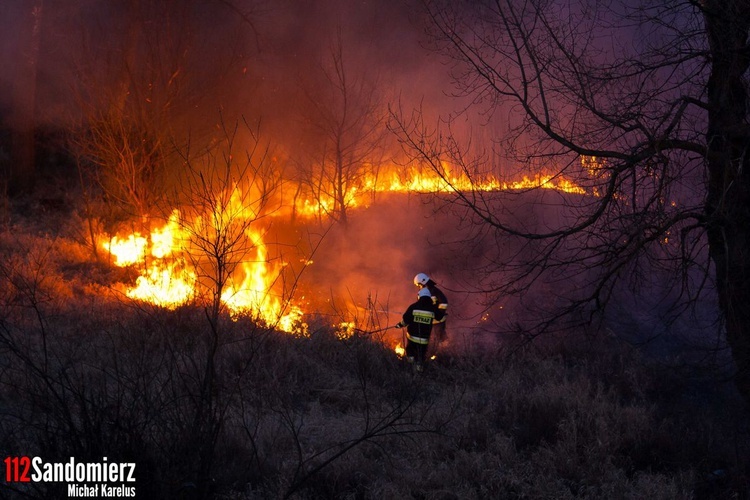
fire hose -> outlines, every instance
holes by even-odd
[[[369,335],[385,331],[394,328],[398,328],[398,324],[393,326],[387,326],[383,328],[378,329],[369,331],[356,328],[353,330],[361,334],[368,335]]]

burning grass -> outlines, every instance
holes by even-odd
[[[365,498],[726,498],[748,494],[746,409],[715,379],[702,385],[646,362],[634,351],[603,341],[503,353],[503,349],[440,357],[419,377],[388,348],[368,336],[352,335],[342,340],[328,324],[311,322],[308,336],[290,336],[245,315],[221,317],[219,345],[213,345],[216,329],[197,302],[169,309],[131,299],[121,293],[100,293],[123,276],[118,268],[95,263],[75,238],[75,227],[54,237],[17,228],[0,234],[1,325],[0,332],[0,445],[7,455],[41,456],[50,461],[101,459],[137,463],[137,494],[144,498]],[[64,496],[63,485],[1,485],[5,497],[55,498]]]
[[[301,247],[293,242],[279,241],[279,234],[271,232],[270,227],[284,225],[292,213],[303,224],[340,211],[364,207],[373,202],[378,194],[439,194],[463,192],[482,192],[491,193],[540,189],[581,196],[588,191],[562,175],[540,173],[517,180],[503,180],[490,176],[471,175],[444,163],[438,169],[383,167],[376,175],[363,173],[349,182],[346,199],[329,199],[325,189],[315,197],[298,185],[293,196],[285,193],[284,182],[269,188],[256,176],[250,175],[241,183],[234,180],[229,162],[225,175],[219,174],[206,183],[203,172],[190,169],[184,195],[190,200],[187,206],[169,208],[165,217],[142,217],[139,230],[132,227],[111,232],[102,231],[95,236],[100,251],[109,256],[116,266],[135,268],[139,274],[134,283],[121,286],[119,290],[130,298],[172,309],[191,302],[214,302],[216,310],[223,308],[235,315],[248,314],[271,327],[302,335],[306,334],[305,311],[286,285],[295,282],[307,264],[294,271],[291,261],[313,262],[314,249]],[[286,254],[273,251],[269,240],[277,238],[276,248],[286,247]]]

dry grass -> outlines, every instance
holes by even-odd
[[[338,340],[334,332],[320,327],[308,338],[296,338],[260,328],[247,318],[224,322],[222,344],[214,356],[209,349],[210,328],[199,306],[167,311],[124,300],[105,286],[118,280],[117,271],[92,261],[85,247],[64,235],[33,235],[10,230],[0,234],[0,301],[0,445],[7,455],[39,455],[48,461],[83,460],[135,461],[138,465],[138,498],[375,498],[379,499],[590,498],[749,498],[747,410],[719,380],[708,381],[711,391],[641,359],[637,352],[604,343],[588,349],[557,348],[493,358],[469,352],[433,363],[424,374],[416,376],[390,350],[366,337]],[[5,497],[65,498],[61,485],[34,485],[22,488],[1,484]]]

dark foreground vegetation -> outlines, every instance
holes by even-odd
[[[375,337],[357,336],[342,341],[327,327],[310,318],[310,336],[300,338],[266,329],[247,318],[212,323],[198,304],[169,311],[129,301],[110,288],[127,273],[95,261],[77,234],[75,217],[69,213],[59,235],[40,231],[31,219],[7,223],[0,234],[0,443],[3,456],[40,456],[47,462],[101,462],[135,462],[137,498],[265,499],[270,498],[464,499],[479,498],[748,498],[750,473],[747,411],[729,383],[696,369],[678,370],[663,363],[643,360],[639,352],[608,337],[507,349],[500,338],[496,349],[445,353],[418,375]],[[66,484],[1,482],[0,493],[5,498],[67,498]]]

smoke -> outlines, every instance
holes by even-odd
[[[154,78],[159,71],[180,68],[180,73],[172,84],[196,88],[194,92],[208,95],[200,104],[205,120],[207,111],[221,109],[237,115],[262,115],[279,130],[282,123],[292,120],[299,97],[299,87],[326,58],[333,42],[340,36],[351,71],[380,78],[392,93],[414,99],[428,94],[437,95],[436,77],[425,77],[423,70],[430,60],[421,46],[415,5],[401,0],[378,2],[349,2],[341,0],[321,2],[229,0],[207,0],[139,2],[85,0],[32,2],[25,0],[6,0],[0,7],[0,61],[5,69],[0,77],[0,85],[19,92],[30,77],[38,83],[36,103],[45,120],[60,120],[76,111],[69,96],[83,92],[79,86],[121,71],[124,64],[144,84],[160,84]],[[20,70],[29,60],[30,39],[35,16],[38,9],[40,45],[35,75],[23,75]],[[2,104],[7,107],[13,103],[14,93],[4,93]],[[157,55],[165,68],[158,68],[148,54]],[[138,54],[130,61],[128,51],[135,42]],[[176,102],[176,106],[190,107],[196,103]]]
[[[340,48],[347,79],[370,82],[376,91],[381,113],[399,107],[407,113],[419,107],[432,119],[465,106],[449,96],[447,67],[426,48],[417,0],[388,0],[381,2],[350,2],[343,0],[320,2],[241,0],[162,0],[147,2],[85,0],[32,2],[25,0],[9,0],[0,6],[0,62],[4,69],[0,77],[0,123],[10,129],[21,119],[33,119],[37,125],[65,130],[110,109],[124,109],[133,120],[148,120],[153,128],[171,135],[168,143],[190,144],[193,151],[216,142],[222,126],[248,121],[259,130],[284,169],[309,162],[309,151],[320,146],[321,138],[310,131],[315,124],[314,105],[325,105],[323,94],[330,91],[333,83],[325,80],[324,69],[330,69],[332,54]],[[38,19],[38,53],[30,60],[34,40],[31,34]],[[401,152],[393,140],[388,149],[391,155]],[[475,129],[488,133],[484,123],[476,123]]]
[[[378,202],[368,208],[350,212],[348,224],[333,226],[323,239],[302,279],[303,289],[316,310],[335,315],[337,311],[357,316],[360,321],[370,319],[367,315],[375,313],[385,326],[397,323],[406,307],[416,300],[416,289],[412,281],[415,274],[440,270],[428,234],[435,229],[432,220],[425,217],[425,209],[419,199],[400,194],[383,194]]]
[[[320,103],[333,84],[323,72],[331,72],[333,54],[340,52],[343,68],[350,83],[360,79],[373,85],[384,109],[401,103],[408,111],[426,102],[430,111],[436,113],[454,104],[446,96],[447,70],[424,46],[423,34],[415,1],[389,0],[382,2],[349,2],[342,0],[319,2],[299,2],[288,0],[270,5],[258,27],[258,52],[248,64],[255,95],[247,99],[251,115],[262,116],[266,129],[289,152],[317,138],[305,136],[307,124],[311,121],[310,110],[312,101]]]
[[[483,296],[471,295],[467,286],[472,262],[468,262],[470,249],[460,243],[466,234],[459,226],[459,218],[453,213],[437,210],[436,199],[431,195],[410,195],[398,193],[379,193],[376,201],[366,209],[358,209],[350,211],[347,225],[336,224],[326,233],[309,266],[301,275],[298,297],[309,305],[308,309],[327,316],[331,323],[355,319],[358,325],[381,328],[396,325],[407,307],[417,299],[413,277],[420,272],[428,274],[448,296],[451,312],[448,334],[462,341],[476,324]],[[315,232],[316,224],[299,224],[297,230]],[[388,332],[394,343],[401,340],[401,332],[394,330]]]
[[[190,137],[196,149],[216,139],[218,123],[259,122],[264,144],[269,144],[279,169],[290,175],[310,161],[310,152],[321,145],[322,138],[311,131],[312,103],[320,105],[327,85],[324,70],[338,50],[349,78],[372,82],[384,106],[398,106],[407,113],[420,107],[429,121],[464,108],[465,103],[450,97],[449,68],[434,54],[426,50],[417,0],[360,1],[330,0],[323,2],[231,0],[164,0],[144,2],[89,0],[6,0],[0,4],[0,65],[0,119],[6,127],[13,127],[19,102],[35,102],[33,117],[39,125],[65,127],[80,118],[82,106],[114,106],[118,98],[171,134]],[[334,225],[311,257],[309,244],[293,257],[314,261],[299,277],[299,294],[316,309],[335,316],[342,312],[362,318],[374,309],[388,326],[396,323],[405,308],[416,299],[412,278],[418,272],[428,273],[449,296],[453,329],[474,329],[490,297],[472,293],[487,276],[476,263],[498,262],[507,256],[490,241],[472,248],[458,218],[434,211],[420,196],[382,195],[369,209],[352,211],[347,225]],[[462,114],[460,122],[453,121],[453,133],[467,135],[473,128],[477,147],[488,147],[500,134],[487,116],[477,120]],[[288,239],[314,240],[327,229],[306,221],[280,231],[281,246],[291,245]],[[491,312],[502,320],[510,319],[515,312],[509,305]],[[34,19],[40,22],[38,53],[32,52]],[[510,111],[494,113],[495,119],[512,123]],[[522,218],[520,209],[513,207],[514,216]]]

